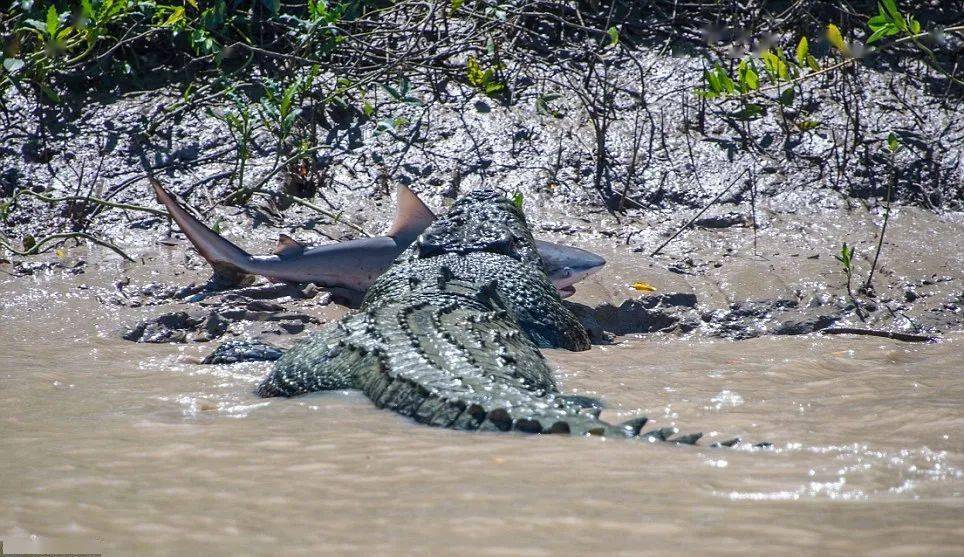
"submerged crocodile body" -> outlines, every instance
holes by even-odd
[[[539,347],[557,347],[583,351],[590,347],[586,331],[562,302],[546,273],[522,212],[503,196],[491,191],[475,191],[456,202],[447,215],[434,223],[370,287],[359,313],[348,316],[327,330],[310,335],[284,354],[258,388],[260,396],[292,396],[313,391],[352,388],[361,389],[379,407],[387,408],[426,424],[466,430],[514,430],[533,433],[598,434],[625,437],[640,436],[644,416],[616,426],[598,419],[599,410],[589,398],[561,395]],[[666,440],[676,429],[666,428],[642,434],[644,438]],[[700,433],[671,439],[683,443],[695,443]]]

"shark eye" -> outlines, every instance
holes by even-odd
[[[571,267],[564,267],[561,271],[563,277],[567,278],[573,275]]]

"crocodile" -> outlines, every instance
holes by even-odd
[[[290,397],[315,391],[361,389],[376,405],[433,426],[470,430],[614,436],[695,444],[702,434],[679,435],[674,427],[640,433],[648,420],[641,416],[616,425],[600,419],[601,404],[591,398],[561,394],[540,348],[558,347],[580,352],[591,347],[585,329],[564,305],[548,277],[522,211],[502,195],[490,190],[475,190],[454,203],[447,214],[430,225],[370,287],[358,312],[347,316],[325,330],[308,335],[285,353],[255,390],[260,397]]]

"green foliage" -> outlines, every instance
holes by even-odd
[[[906,35],[915,35],[921,33],[921,24],[910,14],[905,15],[900,12],[894,0],[878,0],[878,15],[871,18],[868,22],[868,26],[873,32],[866,44],[871,44],[883,38],[901,34]]]
[[[538,114],[555,118],[560,118],[565,114],[561,111],[550,104],[561,97],[561,95],[557,93],[541,93],[536,97],[535,104],[536,110]]]
[[[891,154],[895,154],[902,146],[899,140],[896,135],[892,132],[890,132],[886,140],[887,147]]]
[[[376,126],[376,134],[384,132],[390,132],[402,129],[411,123],[409,119],[401,116],[397,117],[391,118],[386,118],[379,120]]]
[[[469,84],[480,90],[488,96],[495,97],[503,93],[507,90],[507,86],[497,78],[496,72],[502,69],[500,65],[494,65],[483,70],[478,60],[474,57],[469,56],[467,63],[467,77]]]
[[[517,208],[522,209],[524,201],[523,193],[516,191],[510,198],[511,201]]]
[[[734,82],[729,76],[726,70],[718,65],[712,69],[704,72],[705,86],[703,89],[697,90],[697,94],[705,98],[712,99],[734,93],[736,90]]]
[[[235,193],[230,196],[231,200],[243,205],[249,201],[254,192],[244,189],[246,164],[250,156],[250,144],[254,129],[254,124],[250,104],[245,98],[232,94],[233,108],[222,112],[208,110],[209,115],[216,118],[225,124],[235,143],[236,157],[234,176],[238,187]]]
[[[116,48],[122,41],[131,46],[159,37],[169,47],[164,50],[171,55],[214,55],[212,62],[219,66],[224,47],[231,43],[256,44],[256,38],[262,35],[263,19],[270,19],[273,28],[282,30],[286,48],[305,54],[319,56],[330,54],[345,38],[339,29],[342,22],[357,17],[369,0],[310,0],[306,3],[283,3],[277,0],[258,0],[251,9],[223,0],[81,0],[65,3],[60,11],[56,2],[19,1],[0,9],[0,16],[14,22],[5,41],[8,47],[0,65],[0,96],[7,87],[22,81],[32,84],[48,98],[56,102],[60,99],[52,84],[55,74],[81,71],[110,72],[114,67],[131,69],[139,66],[136,48]],[[94,66],[85,64],[95,59],[107,62]]]
[[[842,245],[841,250],[839,255],[835,255],[835,259],[839,262],[848,278],[848,283],[852,276],[854,269],[854,261],[855,249],[852,247],[848,247],[848,245],[845,241]]]
[[[759,76],[752,62],[753,61],[741,60],[741,61],[738,67],[738,82],[741,92],[748,92],[757,90],[759,87]]]
[[[786,57],[782,49],[770,49],[762,53],[760,57],[765,71],[772,81],[776,82],[789,80],[791,76],[790,66],[787,62]]]
[[[826,38],[844,57],[851,57],[852,53],[848,43],[844,39],[838,27],[833,24],[828,24],[826,31]]]
[[[395,87],[389,84],[382,84],[382,88],[387,92],[392,99],[398,102],[411,105],[420,105],[423,103],[419,99],[410,95],[411,89],[411,84],[409,79],[404,77],[399,80],[399,85]]]
[[[303,97],[310,93],[321,68],[315,65],[306,70],[301,76],[294,79],[288,84],[284,85],[274,80],[267,79],[262,82],[264,93],[258,104],[258,110],[261,122],[278,140],[278,148],[276,152],[276,157],[288,155],[289,149],[288,141],[292,134],[296,122],[301,113],[300,103]]]
[[[607,34],[610,40],[609,45],[610,47],[614,47],[618,45],[620,37],[618,29],[614,25],[607,30]]]

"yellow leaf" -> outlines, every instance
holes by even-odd
[[[196,0],[187,0],[187,3],[191,5],[195,10],[199,10],[198,4]]]
[[[176,24],[185,18],[185,11],[184,7],[176,7],[171,13],[167,20],[161,25],[165,27],[172,26]]]
[[[58,248],[54,251],[56,255],[61,258],[65,258],[67,254],[66,252],[67,251],[62,248]]]
[[[644,282],[637,281],[630,286],[637,291],[646,292],[655,292],[656,288]]]
[[[849,57],[851,54],[850,48],[844,40],[838,27],[833,24],[829,24],[827,28],[827,39],[833,46],[845,56]]]

